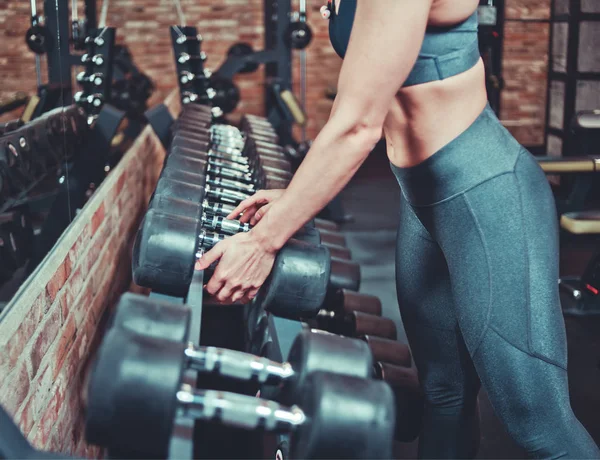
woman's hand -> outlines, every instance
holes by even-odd
[[[261,190],[243,201],[226,217],[229,219],[236,219],[241,213],[240,222],[245,223],[249,223],[253,225],[257,224],[263,217],[274,201],[280,198],[285,191],[285,189],[273,189],[271,190]]]
[[[220,242],[201,257],[197,264],[196,268],[202,271],[218,260],[219,262],[213,275],[205,287],[206,291],[213,296],[220,302],[229,304],[236,302],[247,303],[254,298],[270,273],[272,269],[277,251],[265,242],[258,240],[252,231],[246,233],[239,233]]]

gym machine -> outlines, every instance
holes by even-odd
[[[230,48],[226,59],[216,71],[212,72],[202,66],[207,56],[199,49],[202,39],[195,27],[188,27],[181,25],[171,27],[171,36],[182,103],[197,102],[203,104],[211,104],[226,113],[233,111],[239,102],[239,91],[233,82],[233,77],[238,74],[255,72],[261,65],[265,65],[265,104],[267,119],[275,129],[283,145],[299,147],[292,134],[293,122],[303,127],[307,121],[303,106],[298,102],[291,91],[292,83],[292,49],[300,50],[304,70],[300,73],[304,92],[306,84],[305,56],[303,51],[309,44],[312,38],[312,32],[306,21],[306,2],[301,0],[299,13],[292,13],[290,0],[264,0],[265,50],[254,51],[248,43],[237,43]]]
[[[0,168],[4,184],[0,189],[1,210],[10,214],[0,217],[8,236],[4,240],[3,250],[11,249],[11,261],[29,259],[25,274],[31,273],[51,248],[93,191],[101,182],[145,124],[143,112],[153,87],[152,82],[136,68],[127,49],[115,46],[115,28],[105,27],[108,2],[104,2],[98,28],[95,1],[85,1],[85,18],[78,17],[78,2],[72,1],[70,21],[68,1],[44,0],[44,18],[38,15],[35,1],[31,2],[31,26],[24,37],[28,46],[35,55],[38,94],[30,98],[20,119],[4,123],[0,128],[0,143],[6,148],[0,159]],[[20,251],[17,245],[5,243],[14,240],[14,219],[29,212],[40,214],[36,225],[42,228],[37,236],[28,241],[27,252]],[[39,163],[41,154],[49,156],[44,169],[31,170],[26,162],[30,160]],[[76,81],[82,90],[73,94],[72,71],[73,66],[83,66],[84,70],[77,74]],[[47,61],[48,73],[46,84],[42,84],[41,60],[44,56]],[[73,122],[72,128],[57,126],[57,120]],[[87,119],[87,127],[80,126],[81,114]],[[29,142],[27,135],[35,131],[35,142]],[[47,135],[40,134],[45,126],[49,127]],[[63,138],[54,139],[61,131]],[[7,273],[3,273],[2,280],[6,281]]]
[[[57,183],[60,186],[72,172],[72,162],[84,147],[87,140],[92,134],[86,120],[86,115],[77,107],[73,105],[65,108],[58,108],[43,114],[29,123],[22,125],[18,122],[0,137],[0,261],[0,285],[11,279],[18,269],[24,266],[34,253],[34,232],[32,220],[34,214],[55,196]]]
[[[536,157],[542,168],[547,174],[558,175],[562,179],[568,176],[570,188],[562,187],[568,191],[567,195],[557,198],[557,207],[564,240],[586,237],[593,238],[600,233],[598,203],[594,199],[597,189],[596,174],[600,172],[600,159],[596,153],[600,140],[600,110],[578,111],[570,125],[571,145],[576,146],[574,154],[562,157]],[[564,315],[583,316],[600,314],[600,304],[599,300],[600,290],[600,257],[596,253],[588,263],[581,277],[562,277],[559,281],[563,311]]]
[[[213,115],[219,119],[236,108],[240,96],[239,91],[233,81],[235,75],[257,71],[261,64],[265,64],[265,96],[266,120],[274,130],[280,144],[296,169],[311,146],[306,139],[305,127],[307,119],[304,109],[306,100],[306,49],[312,38],[312,32],[306,21],[306,2],[301,0],[298,12],[291,13],[291,2],[287,0],[265,0],[265,50],[255,52],[248,43],[238,43],[230,47],[226,59],[215,73],[203,67],[207,55],[201,50],[202,38],[195,27],[173,26],[170,31],[182,104],[198,103],[213,105]],[[174,122],[163,105],[148,111],[147,117],[164,146],[168,146],[168,132],[164,127]],[[300,51],[301,75],[301,103],[297,100],[291,90],[292,82],[292,53],[294,49]],[[322,212],[322,216],[337,222],[344,222],[350,219],[343,210],[340,200],[336,197]],[[297,142],[293,135],[292,129],[294,122],[302,127],[302,142]],[[180,22],[185,20],[180,13]]]

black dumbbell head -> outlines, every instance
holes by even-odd
[[[91,443],[107,447],[114,450],[139,453],[150,458],[166,458],[177,406],[176,394],[180,389],[184,364],[184,344],[128,334],[121,330],[111,329],[104,339],[98,353],[89,386],[89,396],[86,414],[86,440]]]
[[[330,256],[328,250],[321,246],[312,245],[298,240],[290,239],[286,245],[278,252],[272,271],[257,296],[256,301],[266,310],[278,316],[294,319],[316,316],[324,301],[330,275]]]
[[[180,154],[176,150],[166,158],[164,169],[173,169],[190,172],[197,174],[203,174],[206,168],[207,161],[200,156],[194,157]]]
[[[315,245],[319,245],[321,242],[320,233],[316,228],[309,226],[305,226],[300,228],[294,236],[295,239],[309,243]]]
[[[314,372],[307,378],[304,389],[296,403],[302,408],[308,419],[291,438],[291,458],[316,459],[332,458],[349,459],[392,459],[392,449],[394,426],[396,418],[393,393],[388,385],[383,382],[348,376],[319,372]]]
[[[393,365],[388,363],[378,362],[375,367],[376,376],[386,382],[392,390],[394,395],[396,411],[396,420],[394,437],[397,441],[404,442],[412,442],[419,436],[422,425],[423,414],[424,410],[424,401],[423,394],[420,388],[418,375],[415,368],[406,367]]]
[[[331,287],[338,289],[347,289],[353,291],[358,291],[360,287],[360,265],[354,262],[342,259],[332,258],[331,259],[331,272],[330,283]]]
[[[366,343],[360,340],[348,338],[324,332],[312,331],[305,328],[295,339],[289,352],[288,361],[292,366],[295,377],[286,386],[282,399],[285,404],[291,405],[298,397],[298,393],[302,392],[308,376],[312,373],[318,371],[325,371],[345,375],[368,378],[372,375],[373,363],[371,351]]]
[[[202,207],[200,203],[197,203],[174,198],[163,195],[155,195],[148,208],[172,214],[182,216],[186,216],[194,219],[200,221],[202,214]]]
[[[132,334],[141,335],[161,339],[187,343],[191,312],[188,308],[168,302],[149,298],[141,295],[130,293],[126,293],[121,296],[116,308],[112,326]]]
[[[183,182],[176,179],[177,174],[173,174],[173,179],[170,173],[166,173],[158,182],[154,193],[154,197],[160,196],[164,196],[194,203],[201,204],[205,196],[205,189],[202,183],[197,185],[191,183]]]
[[[169,214],[151,209],[146,214],[139,227],[133,247],[132,268],[134,282],[139,285],[150,288],[160,293],[178,296],[184,296],[187,292],[192,279],[198,245],[199,223],[197,219]]]

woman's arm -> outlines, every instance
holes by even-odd
[[[304,224],[313,217],[339,193],[364,161],[374,146],[381,138],[383,124],[392,100],[408,76],[418,55],[426,27],[431,0],[359,0],[347,53],[340,72],[335,107],[329,120],[317,137],[283,196],[275,202],[253,230],[256,236],[273,249],[278,249]]]
[[[392,101],[406,79],[415,62],[422,43],[432,0],[359,0],[348,48],[339,76],[337,97],[332,115],[313,143],[307,155],[283,195],[273,203],[260,221],[249,233],[229,238],[220,243],[202,257],[198,268],[204,269],[217,260],[221,260],[206,289],[223,302],[251,296],[265,280],[271,269],[275,252],[304,224],[313,217],[340,192],[364,161],[376,143],[380,140],[384,121]]]

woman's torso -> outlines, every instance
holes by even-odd
[[[481,60],[477,57],[472,61],[475,65],[468,64],[468,70],[462,71],[442,80],[427,81],[415,68],[409,77],[412,85],[403,87],[392,102],[384,127],[388,155],[392,163],[400,167],[412,166],[421,162],[433,154],[469,127],[481,112],[487,103],[483,64]],[[428,31],[421,53],[445,56],[446,51],[445,46],[463,47],[461,40],[475,40],[474,44],[464,45],[464,48],[476,46],[476,25],[472,16],[478,5],[478,0],[433,0],[428,22]],[[355,0],[337,0],[335,5],[337,13],[342,8],[354,6],[348,3]],[[457,35],[455,29],[459,30],[463,35]],[[414,83],[424,80],[428,82],[422,83]],[[461,56],[462,61],[468,58]]]

